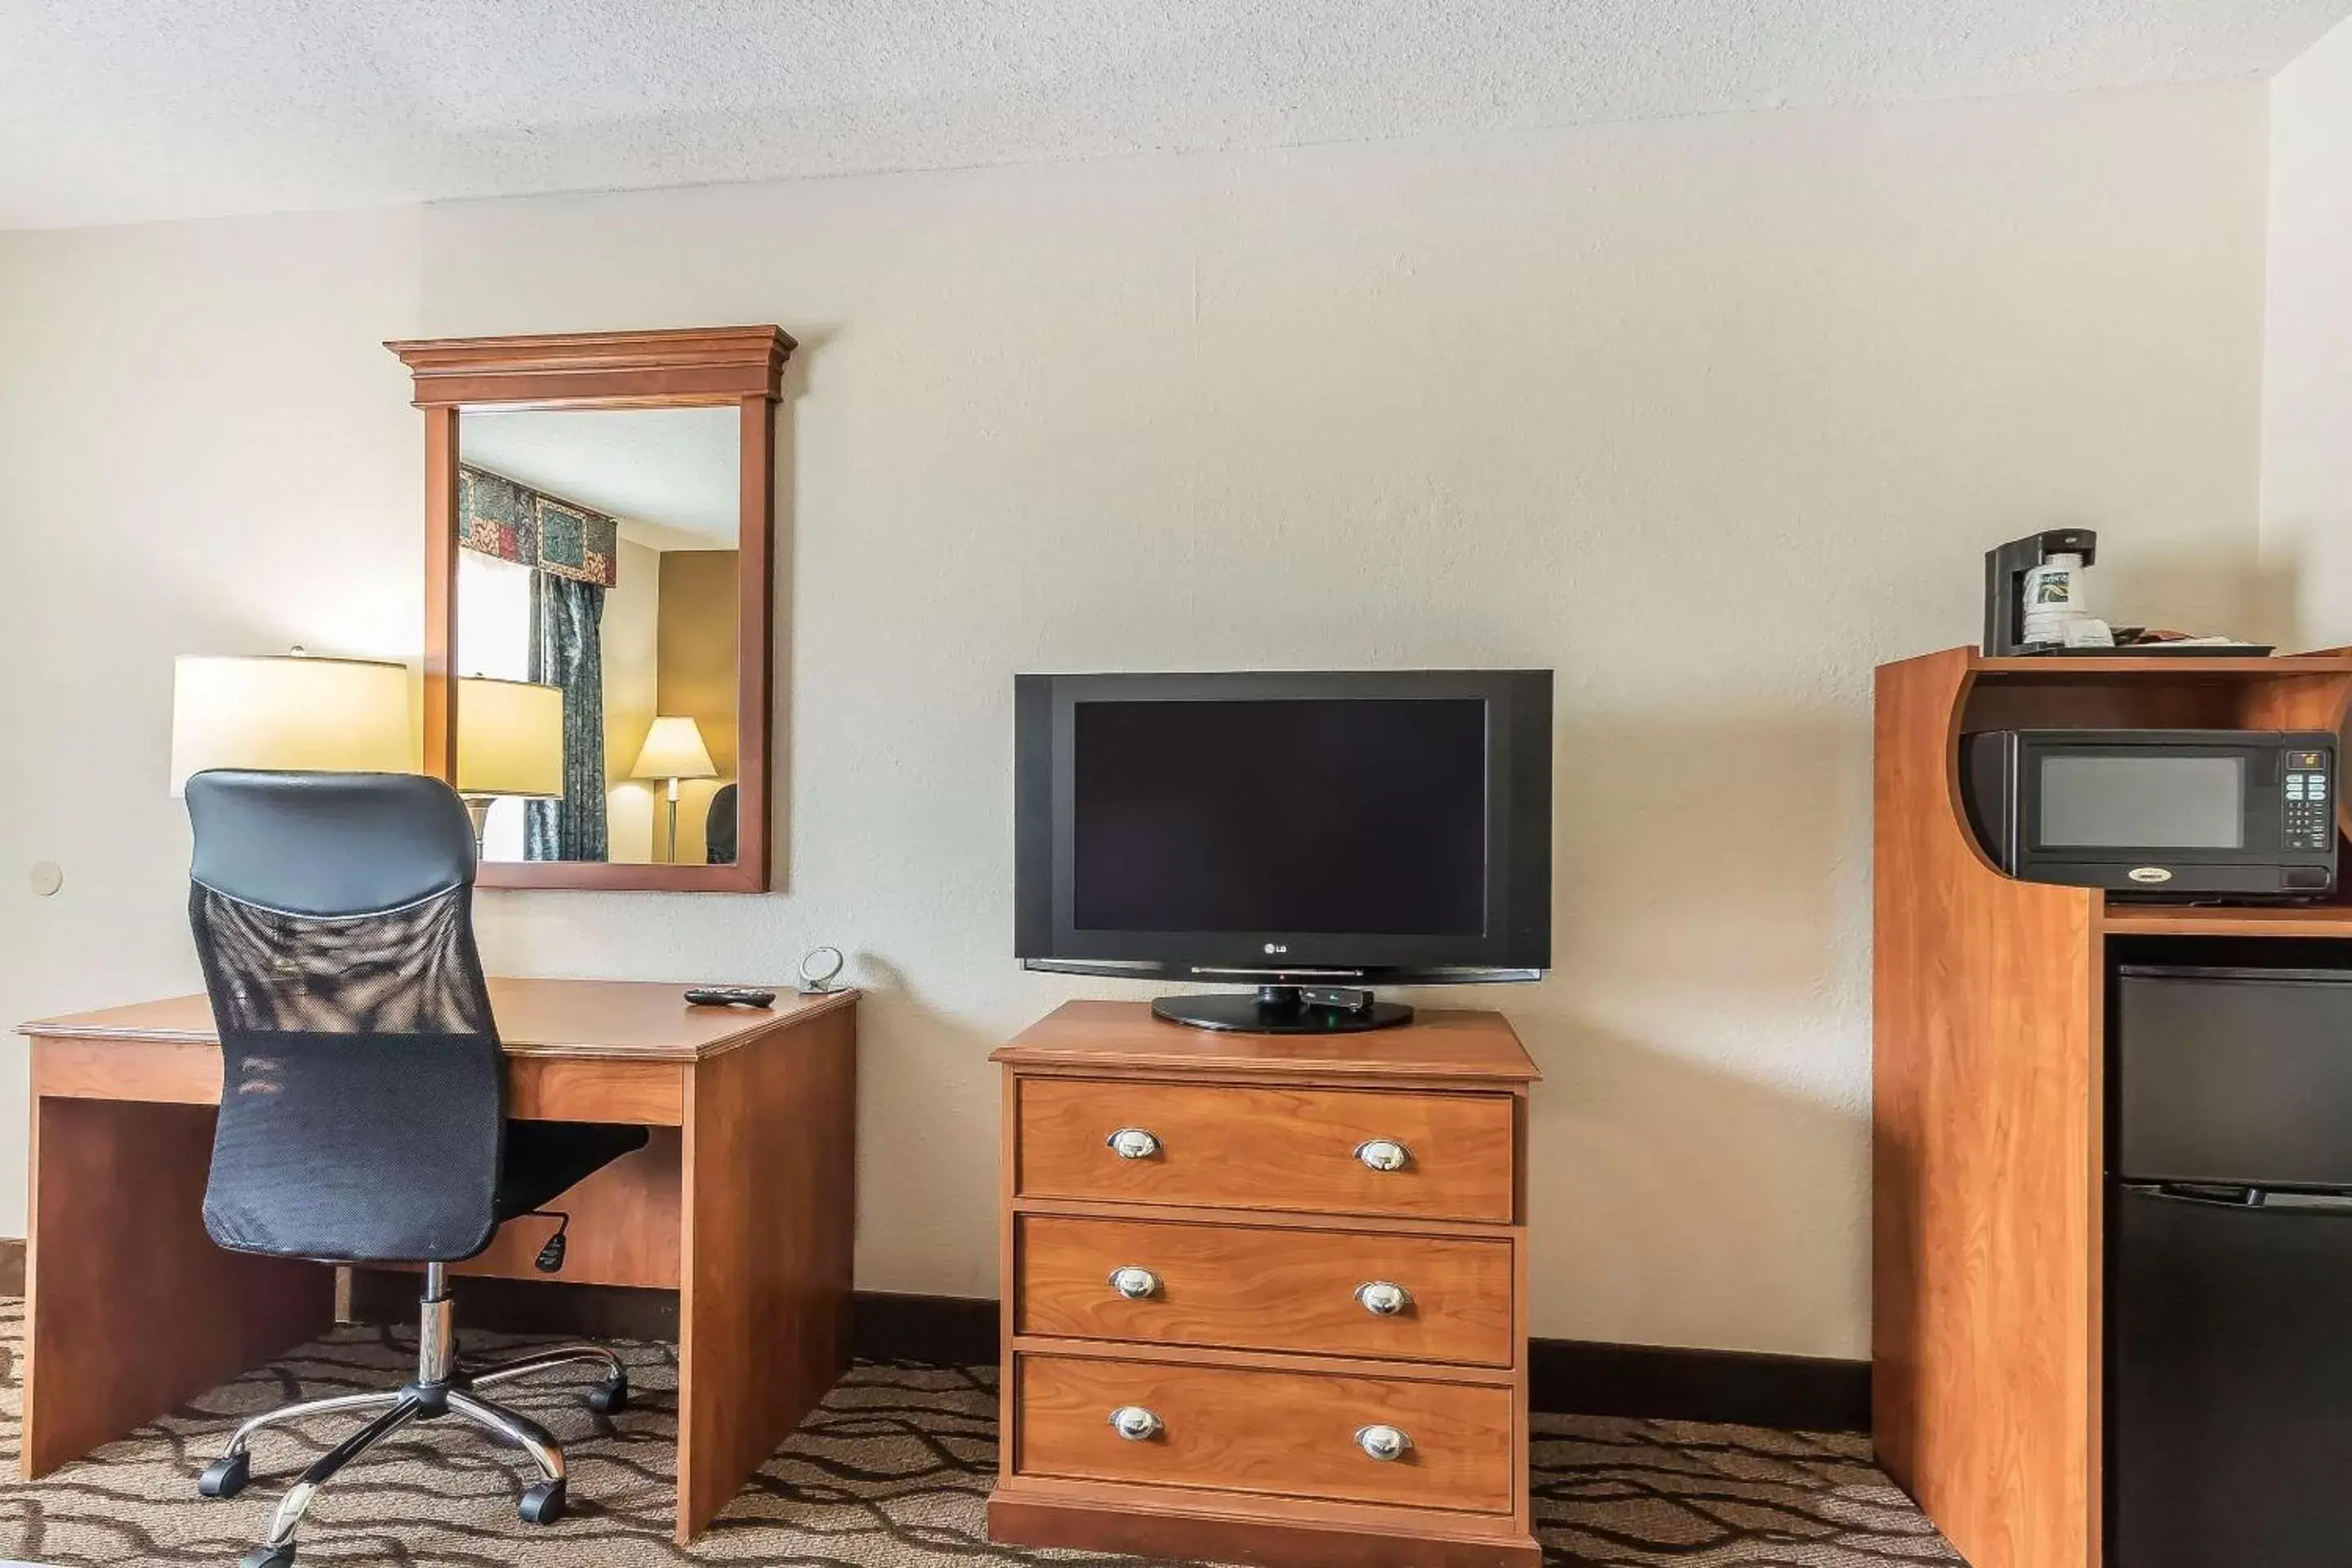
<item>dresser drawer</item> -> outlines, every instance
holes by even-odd
[[[1023,1354],[1015,1362],[1016,1474],[1437,1508],[1468,1512],[1507,1513],[1513,1509],[1512,1394],[1501,1387]],[[1403,1433],[1411,1443],[1399,1457],[1383,1461],[1369,1457],[1360,1434],[1377,1425]],[[1130,1408],[1149,1412],[1155,1429],[1140,1439],[1122,1436],[1112,1414]]]
[[[1029,1215],[1016,1222],[1015,1331],[1032,1335],[1507,1366],[1514,1353],[1512,1246],[1507,1241]],[[1124,1295],[1111,1279],[1120,1269],[1126,1289],[1144,1294]]]
[[[1016,1184],[1024,1197],[1051,1197],[1444,1219],[1508,1222],[1515,1211],[1514,1102],[1511,1096],[1024,1078],[1017,1080]],[[1394,1144],[1404,1152],[1396,1169],[1375,1169],[1373,1143]],[[1134,1134],[1125,1153],[1112,1144],[1121,1131]]]

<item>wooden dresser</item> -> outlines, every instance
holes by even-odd
[[[1411,1026],[1336,1037],[1224,1035],[1160,1022],[1141,1004],[1069,1003],[993,1055],[1004,1068],[1003,1445],[988,1531],[999,1542],[1232,1562],[1342,1568],[1536,1568],[1528,1487],[1525,1096],[1538,1074],[1503,1016],[1488,1012],[1425,1012]]]

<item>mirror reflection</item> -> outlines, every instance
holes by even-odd
[[[736,859],[739,554],[738,410],[726,407],[467,411],[459,419],[456,784],[475,814],[484,859],[727,865]]]

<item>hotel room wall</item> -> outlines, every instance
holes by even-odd
[[[682,781],[676,858],[684,863],[702,863],[706,858],[709,805],[719,786],[737,778],[739,660],[736,636],[739,552],[731,551],[668,551],[661,555],[659,598],[659,714],[693,717],[719,774],[717,779]],[[665,823],[656,830],[666,837],[667,789],[659,784],[647,786],[663,798],[656,807]]]
[[[2280,74],[2271,89],[2271,140],[2263,483],[2261,531],[2265,598],[2272,613],[2271,635],[2304,647],[2352,645],[2352,19],[2347,19]]]
[[[630,771],[658,705],[661,552],[625,539],[618,545],[615,585],[606,593],[600,626],[606,750],[608,854],[613,861],[648,862],[655,858],[657,826],[654,795],[659,788],[631,779]]]
[[[838,944],[872,995],[863,1012],[859,1283],[867,1289],[992,1292],[998,1083],[986,1049],[1066,995],[1143,995],[1138,985],[1023,973],[1010,959],[1012,675],[1022,670],[1536,664],[1559,670],[1556,972],[1545,984],[1417,998],[1507,1009],[1545,1070],[1530,1127],[1535,1333],[1844,1356],[1867,1347],[1869,672],[1877,660],[1976,637],[1982,550],[2031,528],[2099,526],[2103,602],[2169,623],[2226,627],[2242,616],[2254,551],[2264,195],[2264,95],[2253,86],[1747,116],[1224,155],[1175,156],[0,238],[0,653],[16,764],[0,772],[0,1015],[11,1018],[194,985],[183,921],[185,825],[163,790],[172,654],[310,647],[413,654],[419,637],[421,435],[386,337],[777,321],[799,336],[780,458],[778,891],[764,898],[486,894],[479,922],[494,970],[555,974],[787,980],[805,947]],[[21,1212],[22,1051],[0,1102],[0,1230]],[[65,892],[35,900],[22,868],[45,857],[66,866]]]

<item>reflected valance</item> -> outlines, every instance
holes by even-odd
[[[539,491],[488,469],[460,464],[458,475],[458,539],[465,548],[562,577],[610,588],[617,584],[617,520]]]

